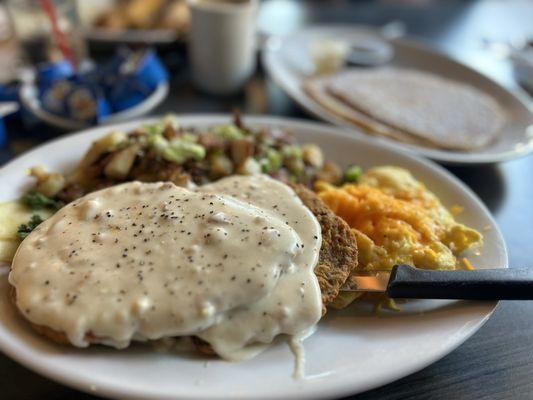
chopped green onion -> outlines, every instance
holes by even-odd
[[[245,136],[245,132],[234,125],[220,125],[222,126],[217,126],[213,128],[213,132],[224,139],[229,140],[240,139],[244,137]]]
[[[363,172],[361,167],[356,165],[347,168],[344,175],[345,181],[350,182],[357,182],[360,178]]]
[[[18,228],[17,233],[18,237],[22,240],[26,238],[39,224],[43,222],[43,219],[38,215],[36,214],[32,215],[32,216],[27,224],[21,224]]]
[[[170,142],[168,146],[163,149],[161,153],[162,157],[167,160],[178,164],[182,164],[186,161],[190,159],[201,160],[205,158],[206,154],[205,148],[198,144],[185,141],[179,139],[175,139]]]
[[[270,162],[267,157],[259,160],[259,164],[263,173],[270,173],[271,171],[271,167]]]
[[[150,134],[148,140],[148,144],[153,148],[166,160],[177,164],[181,164],[190,159],[200,160],[204,159],[206,155],[206,151],[204,147],[194,142],[190,141],[191,137],[190,136],[192,134],[184,134],[188,137],[179,137],[170,141],[165,138],[160,134]]]
[[[21,199],[22,203],[31,209],[36,210],[48,208],[53,208],[55,209],[60,208],[58,202],[53,199],[46,196],[36,191],[32,191],[25,194]]]
[[[269,148],[266,153],[267,158],[269,162],[270,167],[270,171],[268,172],[274,172],[279,170],[282,166],[283,160],[281,154],[276,150],[272,148]]]
[[[144,131],[150,135],[161,135],[169,124],[171,126],[176,130],[179,126],[176,116],[170,114],[159,120],[153,123],[147,124],[143,126]]]
[[[164,149],[168,147],[169,143],[161,134],[150,134],[148,138],[148,142],[149,146],[150,146],[159,152],[162,152]]]
[[[303,153],[301,147],[294,145],[284,145],[281,150],[284,158],[293,158],[300,159],[303,157]]]
[[[187,132],[186,132],[179,136],[179,138],[180,140],[188,142],[195,143],[198,141],[198,135],[193,133]]]

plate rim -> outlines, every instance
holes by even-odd
[[[431,161],[401,150],[388,143],[377,142],[366,137],[355,137],[341,128],[319,122],[307,121],[299,119],[264,115],[244,115],[243,119],[251,125],[277,125],[297,129],[309,128],[342,137],[355,142],[362,142],[379,150],[384,147],[386,151],[397,153],[422,167],[431,171],[441,178],[451,181],[456,186],[475,203],[491,222],[500,245],[505,263],[504,267],[508,268],[508,255],[506,243],[500,230],[490,211],[474,192],[458,178],[443,167]],[[379,387],[416,372],[437,361],[457,348],[481,328],[494,312],[497,307],[498,302],[492,302],[486,306],[492,305],[468,332],[452,343],[436,352],[429,358],[407,369],[399,369],[378,380],[374,380],[365,385],[361,385],[354,389],[349,383],[333,388],[325,388],[315,393],[303,393],[296,391],[288,392],[284,397],[297,399],[305,395],[308,398],[320,398],[336,396],[351,395]],[[47,368],[47,364],[40,363],[32,359],[31,352],[16,352],[23,343],[13,347],[9,346],[0,339],[0,350],[17,362],[29,369],[57,382],[94,395],[108,396],[118,398],[126,396],[132,399],[146,399],[148,394],[128,390],[113,384],[98,385],[97,391],[93,391],[93,385],[82,376],[74,374],[69,374],[60,369],[56,370]],[[122,128],[155,121],[162,117],[148,117],[106,126],[95,127],[67,134],[40,145],[14,158],[0,168],[0,180],[5,172],[6,168],[30,156],[35,152],[40,152],[47,147],[52,147],[58,142],[86,135],[97,131],[102,133],[108,130],[130,128]],[[202,125],[216,124],[229,119],[230,114],[193,113],[195,114],[176,114],[178,120],[184,120],[184,125],[195,124],[185,120],[200,120]],[[181,398],[201,398],[189,392],[189,395],[163,396],[156,397],[162,399]],[[222,393],[217,398],[225,398]],[[269,397],[263,395],[256,398]]]
[[[320,121],[330,123],[340,128],[350,131],[357,136],[365,136],[384,143],[393,143],[399,146],[405,151],[415,155],[426,157],[432,160],[450,165],[472,165],[491,164],[518,159],[533,153],[533,139],[518,150],[508,150],[492,154],[474,152],[462,152],[433,149],[406,143],[380,136],[369,135],[356,126],[330,113],[306,95],[302,96],[291,89],[279,75],[272,59],[280,55],[276,42],[300,34],[317,30],[348,29],[355,32],[368,33],[370,27],[362,25],[356,25],[340,24],[320,24],[310,25],[300,30],[283,35],[273,35],[266,40],[261,56],[261,64],[266,71],[268,77],[308,114],[319,119]],[[382,38],[393,45],[397,44],[425,52],[434,56],[445,58],[452,62],[498,87],[516,100],[533,116],[533,101],[529,101],[524,91],[520,89],[511,89],[504,86],[483,72],[475,69],[466,64],[456,57],[430,45],[427,41],[410,36],[390,39]],[[533,129],[533,121],[526,130]]]

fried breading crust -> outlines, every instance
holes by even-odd
[[[347,223],[334,214],[318,197],[316,194],[302,185],[292,185],[293,189],[305,205],[310,209],[317,219],[321,226],[322,236],[322,245],[320,251],[318,263],[314,271],[318,279],[322,295],[322,300],[325,314],[327,305],[333,301],[338,295],[340,289],[349,276],[351,271],[357,267],[357,245],[355,237]]]

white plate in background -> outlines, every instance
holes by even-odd
[[[510,91],[487,77],[463,64],[417,41],[404,38],[397,38],[390,41],[394,48],[395,56],[390,65],[428,71],[444,77],[467,83],[493,96],[498,102],[506,114],[506,123],[495,142],[483,148],[468,152],[435,149],[401,142],[391,139],[374,136],[377,140],[392,143],[399,148],[445,163],[456,164],[476,164],[500,162],[523,156],[533,151],[533,108],[531,99],[522,91]],[[263,64],[269,76],[295,101],[308,112],[323,120],[345,128],[349,128],[352,134],[357,137],[369,136],[359,128],[326,110],[306,94],[302,87],[303,80],[312,73],[314,66],[309,49],[312,42],[319,38],[341,39],[353,43],[368,35],[377,35],[377,31],[369,29],[343,25],[330,25],[309,27],[298,32],[281,37],[272,36],[266,43],[263,49]]]
[[[330,398],[359,393],[388,383],[421,369],[446,355],[475,333],[493,312],[496,302],[478,302],[424,300],[408,302],[400,313],[384,313],[377,315],[359,305],[337,312],[330,311],[319,325],[316,333],[305,341],[307,363],[305,379],[292,379],[294,357],[285,343],[277,343],[256,358],[242,363],[234,363],[192,355],[158,353],[146,345],[136,345],[121,351],[100,346],[82,349],[56,345],[35,333],[17,313],[8,296],[7,268],[4,273],[0,277],[0,349],[7,355],[29,368],[49,378],[95,395],[132,399],[267,398]],[[244,122],[251,126],[267,125],[290,129],[300,142],[314,142],[322,147],[327,158],[346,166],[355,162],[364,168],[385,164],[406,167],[431,190],[435,192],[446,206],[460,204],[466,210],[457,218],[462,222],[482,231],[485,237],[485,244],[479,255],[467,254],[475,266],[488,268],[507,267],[507,254],[502,235],[487,209],[473,193],[455,177],[438,165],[403,153],[384,143],[353,135],[340,129],[321,124],[271,117],[245,117]],[[32,165],[43,164],[52,170],[67,171],[73,168],[87,150],[92,141],[112,129],[132,130],[148,119],[113,126],[91,129],[50,142],[19,157],[0,169],[0,202],[19,197],[32,181],[24,172]],[[177,117],[181,125],[199,127],[230,122],[231,116],[186,115]]]

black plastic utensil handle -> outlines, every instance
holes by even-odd
[[[481,300],[533,300],[533,268],[525,269],[488,269],[444,271],[440,270],[426,270],[413,267],[409,265],[395,265],[392,270],[387,290],[388,295],[392,298],[454,299]]]

